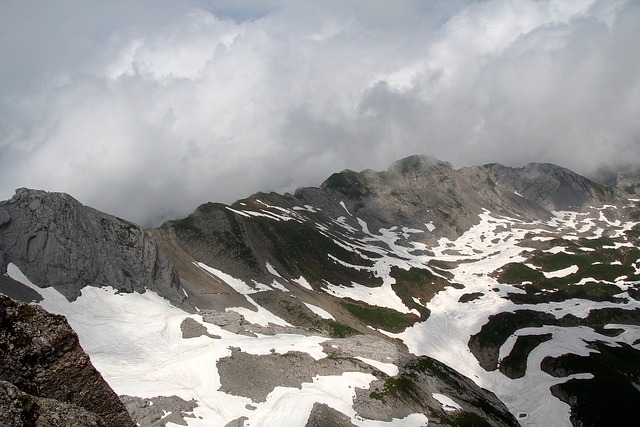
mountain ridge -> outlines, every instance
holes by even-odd
[[[229,205],[207,201],[188,216],[146,230],[68,200],[71,196],[51,195],[22,189],[11,201],[0,202],[0,257],[7,274],[2,280],[25,283],[19,269],[32,281],[20,286],[40,294],[40,304],[70,317],[72,325],[86,335],[101,329],[95,322],[134,322],[136,331],[96,341],[87,335],[88,352],[100,355],[98,367],[113,374],[127,362],[135,372],[148,372],[150,392],[137,390],[120,374],[109,377],[118,393],[126,396],[128,410],[144,423],[169,411],[189,425],[199,425],[199,416],[231,425],[294,417],[300,425],[332,420],[349,425],[366,425],[365,419],[402,420],[409,425],[421,425],[425,419],[447,425],[488,422],[492,425],[535,425],[587,423],[590,415],[615,407],[618,414],[606,414],[607,420],[624,423],[632,414],[613,401],[604,406],[594,401],[589,375],[601,383],[630,391],[637,375],[632,364],[619,364],[613,381],[602,377],[607,361],[640,356],[640,338],[632,327],[639,323],[640,208],[627,190],[604,186],[556,165],[536,164],[515,168],[494,164],[456,169],[449,163],[425,156],[411,156],[393,163],[386,171],[343,171],[331,175],[318,187],[299,188],[293,194],[257,193]],[[74,258],[56,256],[62,249],[49,244],[56,239],[73,242],[93,264],[88,271],[107,271],[70,286],[41,281],[53,261],[67,261],[66,271],[83,271]],[[495,418],[473,399],[472,382],[453,389],[435,378],[457,378],[457,372],[488,389],[483,398],[502,415]],[[274,408],[282,389],[317,396],[300,406],[302,413],[284,415]],[[175,397],[164,394],[168,386],[153,374],[175,365],[180,375],[173,372]],[[233,401],[234,417],[224,415],[205,395]],[[331,388],[352,390],[339,400],[331,400],[323,386],[341,375]],[[66,215],[35,215],[54,200]],[[194,382],[186,391],[178,384],[212,377],[213,390]],[[125,348],[131,359],[112,359],[103,353],[112,346],[118,355]],[[594,368],[574,356],[589,358],[590,348],[599,349]],[[525,392],[551,408],[545,414],[532,405]],[[189,357],[202,352],[216,358],[204,364]],[[492,392],[507,405],[510,414],[493,398]],[[151,247],[154,257],[137,257]],[[247,377],[255,365],[265,369]],[[93,307],[94,313],[85,313],[80,307]],[[64,293],[62,300],[48,285]],[[172,363],[155,365],[169,356]],[[168,300],[157,300],[148,289]],[[125,274],[141,270],[141,277]],[[253,379],[261,384],[248,389]]]

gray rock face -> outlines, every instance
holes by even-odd
[[[143,398],[128,396],[120,396],[137,427],[163,427],[170,423],[176,425],[187,425],[185,418],[195,418],[193,411],[198,405],[194,400],[186,401],[177,396],[162,396],[151,398]]]
[[[316,403],[314,405],[305,427],[322,427],[326,426],[341,427],[356,427],[351,421],[350,418],[325,404]]]
[[[124,406],[117,396],[91,364],[88,356],[80,347],[77,336],[63,317],[47,313],[42,308],[21,303],[2,296],[0,300],[0,404],[0,425],[28,425],[47,426],[88,425],[121,427],[134,426]],[[14,423],[19,418],[21,423]]]
[[[84,286],[111,286],[123,292],[144,292],[148,287],[178,306],[185,300],[176,270],[150,234],[134,224],[85,206],[67,194],[24,189],[18,189],[12,199],[0,203],[0,268],[5,272],[8,263],[15,263],[32,282],[42,287],[54,287],[70,300],[77,298]]]
[[[531,163],[522,168],[509,168],[498,164],[488,165],[484,167],[494,181],[508,191],[518,192],[522,197],[534,202],[548,210],[580,210],[591,205],[599,205],[616,199],[615,191],[611,188],[594,182],[567,169],[549,164]]]
[[[29,426],[56,427],[72,427],[91,426],[102,427],[107,425],[101,417],[78,406],[57,400],[39,397],[23,392],[12,384],[4,381],[0,381],[0,426]]]

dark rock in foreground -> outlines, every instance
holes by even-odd
[[[77,425],[125,427],[133,424],[123,404],[90,362],[89,356],[80,347],[77,336],[62,316],[49,314],[40,307],[21,303],[6,297],[0,297],[0,394],[0,425],[68,426]]]

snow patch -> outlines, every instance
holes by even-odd
[[[454,400],[447,396],[439,393],[432,393],[433,398],[437,400],[442,406],[443,410],[450,412],[460,410],[463,408],[458,404]]]
[[[340,204],[350,217],[351,216],[353,215],[351,214],[343,201],[340,201]]]
[[[313,291],[313,289],[312,287],[306,279],[302,276],[300,278],[291,280],[296,283],[297,283],[304,288],[309,289],[307,290]]]
[[[544,276],[547,278],[559,278],[569,276],[569,275],[577,273],[579,271],[579,267],[576,265],[572,265],[572,266],[559,270],[549,272],[545,272],[543,271]]]
[[[379,370],[392,377],[396,376],[399,372],[399,368],[394,364],[390,363],[386,363],[371,359],[357,356],[355,358]]]
[[[309,303],[304,302],[305,305],[313,312],[319,316],[324,319],[333,320],[335,320],[334,316],[330,313],[322,308]]]

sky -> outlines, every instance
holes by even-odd
[[[452,163],[456,168],[494,162],[516,167],[532,162],[551,162],[587,175],[603,167],[616,167],[639,161],[640,145],[640,0],[436,0],[432,1],[332,0],[315,1],[203,0],[0,0],[0,201],[11,197],[18,186],[69,193],[85,204],[144,225],[157,225],[166,219],[184,217],[207,200],[229,203],[259,191],[293,192],[297,187],[318,185],[332,173],[346,169],[384,170],[394,161],[412,154],[427,154]]]

